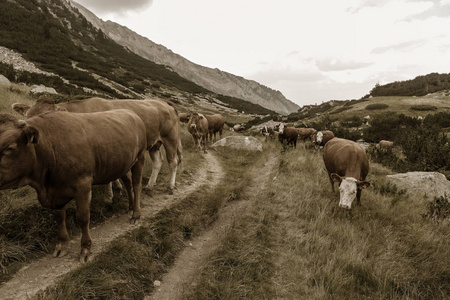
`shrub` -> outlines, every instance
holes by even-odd
[[[365,107],[366,110],[378,110],[385,109],[389,107],[389,105],[382,103],[376,103],[374,104],[370,104]]]
[[[432,105],[413,105],[409,108],[412,110],[421,111],[433,111],[437,110],[437,107]]]

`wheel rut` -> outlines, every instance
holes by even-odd
[[[160,286],[156,288],[153,293],[145,298],[145,300],[165,300],[180,299],[191,286],[195,284],[196,275],[200,274],[202,269],[208,261],[210,256],[214,253],[220,244],[221,240],[236,218],[254,202],[259,193],[270,180],[270,176],[278,157],[270,156],[260,169],[257,170],[255,175],[240,197],[242,200],[228,202],[226,206],[222,208],[217,220],[207,232],[191,240],[186,248],[180,253],[171,269],[162,277]]]

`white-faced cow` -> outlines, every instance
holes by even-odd
[[[91,185],[105,184],[121,177],[129,193],[130,208],[133,209],[132,222],[136,222],[140,217],[140,198],[142,171],[144,164],[144,154],[147,147],[145,125],[139,116],[130,110],[113,110],[113,111],[93,113],[73,113],[58,111],[45,113],[28,119],[24,121],[7,114],[0,114],[0,189],[13,189],[28,185],[36,190],[39,203],[46,208],[53,209],[53,214],[57,224],[58,240],[53,256],[62,257],[68,253],[69,237],[65,223],[66,214],[64,206],[74,198],[76,205],[76,220],[82,230],[81,243],[80,262],[86,262],[90,254],[92,242],[89,231],[91,192]]]
[[[159,99],[137,100],[109,100],[95,97],[87,99],[55,104],[50,98],[40,97],[34,106],[24,106],[24,104],[13,104],[13,109],[20,113],[25,114],[28,118],[49,111],[59,110],[80,113],[85,113],[107,111],[115,109],[128,109],[136,113],[142,120],[146,126],[147,146],[152,162],[152,171],[146,189],[151,190],[155,185],[163,160],[160,150],[162,144],[165,149],[170,171],[169,184],[169,192],[172,193],[175,186],[177,166],[181,168],[182,156],[182,147],[179,133],[180,129],[180,124],[177,110],[171,102]],[[114,148],[114,143],[110,145]]]
[[[219,132],[220,138],[221,140],[222,136],[222,133],[225,121],[222,115],[218,114],[210,115],[206,115],[205,113],[204,117],[208,120],[208,131],[209,139],[211,143],[216,141],[216,133]]]
[[[286,127],[282,122],[279,127],[279,132],[278,136],[279,140],[282,144],[286,143],[288,145],[292,145],[294,149],[295,148],[296,148],[298,136],[298,131],[296,128],[290,127]]]
[[[335,137],[333,132],[329,130],[325,130],[323,131],[319,131],[314,135],[313,140],[315,145],[318,146],[323,146],[330,140]]]
[[[339,206],[344,208],[351,209],[352,203],[356,197],[357,201],[357,205],[360,205],[361,190],[370,186],[370,182],[364,181],[369,171],[369,162],[365,150],[356,143],[349,140],[338,138],[333,138],[325,144],[323,156],[324,161],[330,180],[332,189],[334,193],[334,182],[339,182],[340,198]]]
[[[261,129],[261,134],[265,136],[265,141],[267,141],[270,137],[275,136],[275,132],[273,128],[266,125]]]
[[[208,130],[208,121],[203,114],[195,113],[193,113],[188,123],[188,130],[191,134],[194,140],[194,144],[199,146],[200,150],[202,150],[202,143],[203,145],[203,149],[204,153],[207,153],[206,146],[207,142]]]

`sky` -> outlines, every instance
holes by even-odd
[[[199,65],[219,69],[252,80],[279,91],[288,99],[301,106],[335,100],[359,99],[369,93],[375,85],[406,80],[431,73],[450,73],[450,0],[317,0],[311,1],[293,0],[85,0],[75,0],[93,12],[104,21],[109,20],[121,24]]]

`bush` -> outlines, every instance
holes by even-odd
[[[365,107],[366,110],[378,110],[385,109],[389,107],[389,105],[381,103],[376,103],[374,104],[370,104]]]
[[[432,105],[413,105],[409,108],[412,110],[421,111],[433,111],[437,110],[437,107]]]

